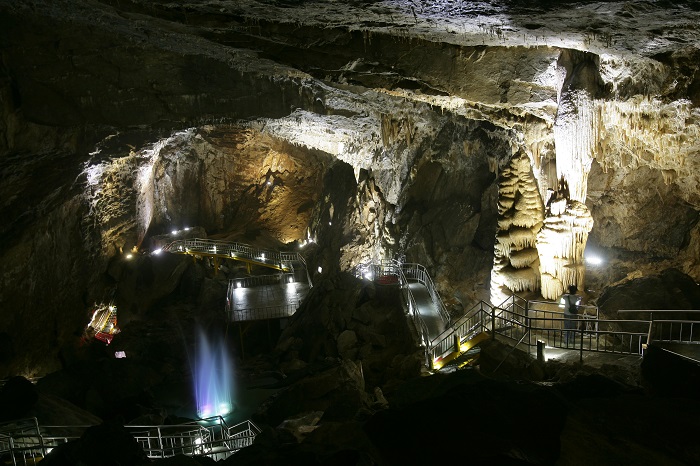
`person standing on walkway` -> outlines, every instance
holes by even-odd
[[[578,307],[581,302],[581,297],[576,294],[577,290],[576,285],[569,285],[568,292],[562,295],[559,302],[559,307],[564,309],[564,337],[566,346],[568,346],[570,339],[573,343],[575,340],[575,334],[574,330],[576,329],[578,317]]]

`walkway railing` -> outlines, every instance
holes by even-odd
[[[441,360],[459,350],[460,346],[480,333],[489,331],[493,339],[497,335],[528,347],[536,346],[539,340],[551,347],[579,351],[581,360],[584,352],[595,352],[642,355],[645,348],[653,342],[662,342],[688,344],[700,344],[700,322],[692,320],[653,319],[649,320],[610,320],[598,318],[598,310],[590,305],[574,321],[574,328],[568,329],[562,312],[540,310],[542,303],[552,308],[557,302],[529,301],[514,295],[498,306],[481,301],[448,328],[431,348],[431,365],[439,368]],[[699,311],[643,311],[663,314]]]
[[[215,460],[224,459],[241,449],[252,444],[260,429],[250,420],[229,427],[223,418],[215,417],[184,424],[148,426],[123,426],[139,444],[149,458],[165,458],[177,455],[196,456],[207,456]],[[44,457],[55,447],[81,437],[87,428],[92,427],[87,425],[63,426],[40,426],[36,418],[16,420],[0,425],[0,457],[8,460],[14,465],[32,464]]]
[[[276,319],[290,317],[295,314],[302,300],[300,300],[283,304],[270,306],[258,307],[247,309],[232,309],[227,303],[226,315],[229,322],[244,322],[256,320]]]
[[[302,293],[283,293],[282,298],[274,296],[275,287],[264,289],[273,295],[262,303],[258,302],[251,303],[245,299],[245,295],[237,296],[238,292],[246,293],[248,288],[284,286],[297,286],[291,284],[302,284],[305,277],[299,278],[299,271],[289,273],[282,273],[238,278],[229,280],[225,312],[229,322],[238,322],[291,317],[297,310],[308,290],[305,286],[293,289],[297,291],[301,289]],[[242,302],[246,304],[245,309],[238,306]]]
[[[700,310],[686,311],[634,310],[620,312],[649,313],[649,320],[614,320],[600,319],[598,307],[588,305],[580,306],[572,328],[566,328],[571,321],[565,318],[558,302],[551,301],[527,300],[514,294],[498,306],[482,301],[474,305],[465,315],[453,322],[449,322],[445,308],[426,269],[419,264],[400,264],[396,261],[387,261],[380,264],[363,264],[355,268],[355,275],[359,278],[368,279],[380,283],[395,283],[402,286],[402,300],[418,329],[425,352],[427,367],[439,368],[443,360],[454,353],[460,352],[467,342],[482,333],[489,332],[492,338],[499,336],[528,347],[528,351],[540,341],[551,347],[579,351],[581,360],[584,352],[595,352],[642,355],[645,348],[653,342],[689,344],[700,344],[700,321],[663,318],[673,313],[697,313],[700,317]],[[421,317],[414,298],[407,285],[410,280],[416,280],[426,287],[448,328],[435,338],[430,337],[426,326]],[[386,279],[395,276],[394,280]]]
[[[264,286],[284,284],[292,282],[295,280],[295,273],[279,273],[277,274],[260,275],[238,278],[229,280],[229,288],[246,288],[260,286]]]
[[[217,240],[196,238],[176,240],[161,249],[167,252],[194,255],[201,255],[242,260],[284,271],[294,271],[293,263],[301,263],[307,272],[308,283],[312,286],[304,257],[299,252],[281,252],[257,248],[246,244]]]
[[[617,312],[623,314],[627,313],[642,314],[648,314],[650,323],[648,335],[649,341],[665,343],[690,344],[700,344],[700,321],[692,319],[673,319],[669,317],[684,315],[693,315],[700,319],[700,310],[621,310]]]
[[[483,301],[480,301],[462,317],[456,321],[432,342],[428,350],[429,356],[426,364],[431,368],[435,362],[444,358],[450,354],[459,350],[461,345],[470,340],[480,333],[493,330],[492,325],[494,308],[489,304]]]
[[[391,283],[400,285],[402,298],[402,304],[406,307],[406,311],[411,317],[417,330],[425,352],[426,362],[430,359],[431,349],[436,338],[431,338],[426,324],[421,316],[419,307],[408,285],[410,278],[424,285],[428,290],[432,300],[445,324],[449,324],[449,317],[444,305],[437,292],[432,281],[425,268],[419,264],[402,264],[395,260],[389,260],[376,264],[360,264],[355,269],[355,277],[363,279],[372,280],[378,283]],[[387,280],[388,277],[395,277],[395,280]]]

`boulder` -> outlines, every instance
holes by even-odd
[[[365,385],[361,366],[349,360],[333,361],[333,366],[324,368],[318,372],[312,373],[283,389],[268,399],[261,407],[253,418],[271,425],[278,425],[286,420],[300,417],[300,415],[318,411],[324,411],[323,419],[352,419],[358,411],[369,405],[369,395],[364,392]],[[305,370],[311,370],[311,366]]]
[[[121,425],[117,423],[104,423],[97,426],[89,427],[79,439],[60,445],[52,450],[42,461],[43,465],[53,466],[79,464],[90,466],[121,465],[130,465],[137,466],[151,463],[142,448],[130,433]]]
[[[607,288],[598,300],[598,305],[602,313],[610,318],[633,319],[649,319],[648,313],[626,313],[618,315],[617,310],[687,310],[700,309],[700,285],[691,277],[676,269],[670,268],[656,275],[639,278]]]
[[[301,415],[301,416],[291,419],[284,420],[277,428],[279,430],[284,430],[288,432],[299,442],[303,441],[307,434],[316,429],[319,421],[323,415],[323,411],[313,411]]]
[[[8,379],[0,391],[0,421],[7,421],[20,418],[27,417],[29,412],[35,405],[39,399],[39,395],[34,385],[28,380],[21,376],[16,376]]]
[[[345,330],[338,335],[337,342],[338,354],[342,357],[348,359],[354,359],[357,353],[357,349],[356,347],[358,339],[354,331],[350,330]]]

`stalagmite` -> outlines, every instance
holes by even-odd
[[[523,152],[518,152],[500,174],[499,181],[498,226],[494,248],[494,264],[491,275],[491,302],[500,303],[513,292],[536,289],[539,285],[538,256],[535,248],[537,234],[542,225],[544,208],[532,170],[529,157]]]
[[[583,255],[588,235],[593,226],[593,220],[587,207],[579,201],[568,199],[562,195],[562,191],[556,191],[548,204],[543,226],[537,236],[537,249],[539,256],[541,291],[543,297],[547,299],[557,299],[570,284],[582,288],[585,277],[585,267],[583,261]],[[565,189],[565,181],[559,185]]]

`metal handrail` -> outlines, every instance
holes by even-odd
[[[473,306],[467,313],[455,322],[432,341],[430,350],[432,361],[442,358],[454,351],[455,346],[469,340],[480,333],[490,330],[485,324],[487,320],[483,316],[491,316],[492,306],[484,301],[480,301]],[[488,313],[483,307],[488,307]]]
[[[517,295],[511,295],[497,307],[482,300],[475,304],[465,315],[453,322],[439,335],[431,340],[419,313],[412,313],[419,327],[426,350],[426,358],[429,368],[439,359],[459,350],[459,346],[480,333],[491,330],[493,338],[497,334],[534,347],[532,337],[546,336],[554,347],[573,349],[575,340],[582,359],[584,351],[606,352],[628,354],[642,354],[645,347],[653,341],[693,344],[700,344],[700,331],[695,325],[700,326],[700,321],[658,319],[644,320],[608,320],[599,318],[599,307],[592,305],[578,306],[585,311],[574,318],[565,318],[556,301],[527,300]],[[389,272],[398,276],[402,287],[407,281],[404,271],[427,287],[432,287],[435,296],[439,297],[425,268],[419,264],[400,264],[394,260],[380,265],[372,264],[356,266],[355,273],[358,278],[370,278]],[[407,288],[404,299],[410,312],[416,305],[411,292]],[[634,325],[646,330],[628,331],[610,328],[611,325]],[[579,328],[569,329],[563,324],[571,319],[585,324]],[[665,324],[669,335],[675,331],[677,336],[662,337],[659,330]],[[539,303],[558,308],[554,310],[536,309]],[[570,344],[565,337],[569,331],[574,336]],[[690,311],[665,310],[661,312],[700,312],[700,310]],[[654,310],[638,311],[627,310],[623,312],[655,312]],[[601,324],[606,325],[607,329],[601,329]],[[439,309],[444,310],[444,304]]]
[[[310,286],[312,286],[305,259],[299,252],[282,252],[269,250],[258,248],[242,243],[232,242],[210,239],[192,238],[194,239],[178,239],[163,247],[162,250],[167,252],[187,254],[203,254],[250,260],[259,264],[273,266],[285,270],[292,268],[291,264],[295,262],[302,263],[307,272],[307,276]]]
[[[532,339],[545,338],[550,346],[567,349],[576,349],[580,351],[582,359],[583,352],[602,352],[628,354],[642,354],[645,347],[653,341],[689,344],[700,344],[700,322],[690,320],[670,319],[658,320],[606,320],[598,318],[598,307],[588,305],[586,309],[595,309],[596,315],[586,313],[577,315],[573,320],[586,325],[571,329],[566,329],[564,324],[568,319],[564,317],[561,311],[548,311],[532,308],[531,304],[545,303],[556,306],[556,302],[532,301],[513,295],[505,300],[499,307],[483,301],[478,302],[462,317],[455,322],[433,341],[431,351],[434,361],[444,357],[458,349],[460,344],[487,330],[526,345],[534,346]],[[565,332],[571,332],[572,338],[567,344]],[[630,330],[624,327],[638,327]]]
[[[415,277],[418,282],[424,285],[428,290],[431,296],[431,298],[435,304],[441,317],[447,326],[450,322],[450,318],[445,306],[427,270],[423,265],[416,263],[406,263],[401,264],[403,272],[415,270],[417,272]]]
[[[287,279],[294,278],[294,273],[281,273],[277,274],[247,277],[234,279],[229,280],[226,296],[226,306],[224,311],[229,321],[240,321],[259,320],[289,317],[295,313],[303,299],[287,299],[285,303],[266,306],[249,307],[241,309],[234,309],[235,293],[237,289],[250,288],[250,287],[292,283]]]
[[[593,327],[566,329],[564,323],[570,319],[562,318],[531,318],[529,320],[529,330],[536,335],[547,336],[547,342],[549,346],[569,349],[573,349],[576,344],[580,345],[579,349],[583,351],[608,352],[612,353],[635,354],[641,355],[645,344],[648,344],[648,331],[623,330],[622,327],[637,324],[643,329],[651,323],[643,320],[595,320],[596,324],[604,323],[609,328],[601,330],[599,324]],[[572,342],[566,345],[565,333],[570,332],[575,335]],[[625,346],[629,348],[626,352],[620,348]],[[611,328],[616,324],[620,329]],[[637,344],[632,345],[633,340],[637,340]],[[625,341],[630,341],[626,346]],[[582,319],[572,319],[576,321]]]
[[[296,311],[302,300],[299,300],[294,302],[272,306],[259,307],[243,309],[227,309],[227,317],[230,322],[239,322],[255,320],[260,320],[280,318],[284,318],[292,316]]]
[[[217,459],[224,459],[244,447],[252,444],[256,435],[260,433],[260,429],[251,421],[245,421],[233,426],[228,426],[222,417],[217,416],[209,418],[177,425],[130,425],[124,426],[141,446],[149,458],[163,458],[181,454],[191,456],[207,456]],[[60,444],[79,438],[90,425],[59,426],[55,425],[39,426],[36,417],[11,421],[0,428],[0,456],[7,454],[13,458],[13,464],[17,464],[15,457],[26,458],[44,458],[50,449]]]
[[[375,280],[379,277],[395,276],[402,290],[403,298],[403,304],[407,307],[406,312],[410,315],[420,334],[420,338],[425,352],[426,362],[430,359],[431,342],[428,328],[421,316],[415,298],[408,285],[408,280],[405,275],[401,264],[394,259],[382,261],[378,264],[374,263],[357,265],[354,270],[356,278],[371,280]]]
[[[257,275],[247,277],[229,279],[229,287],[239,288],[247,288],[257,286],[275,285],[289,283],[289,278],[294,278],[294,273],[288,272],[277,273],[279,274]]]
[[[649,340],[653,341],[669,343],[694,344],[700,344],[700,331],[697,330],[696,325],[700,328],[700,322],[696,321],[682,320],[677,320],[657,319],[651,321],[649,336]]]

